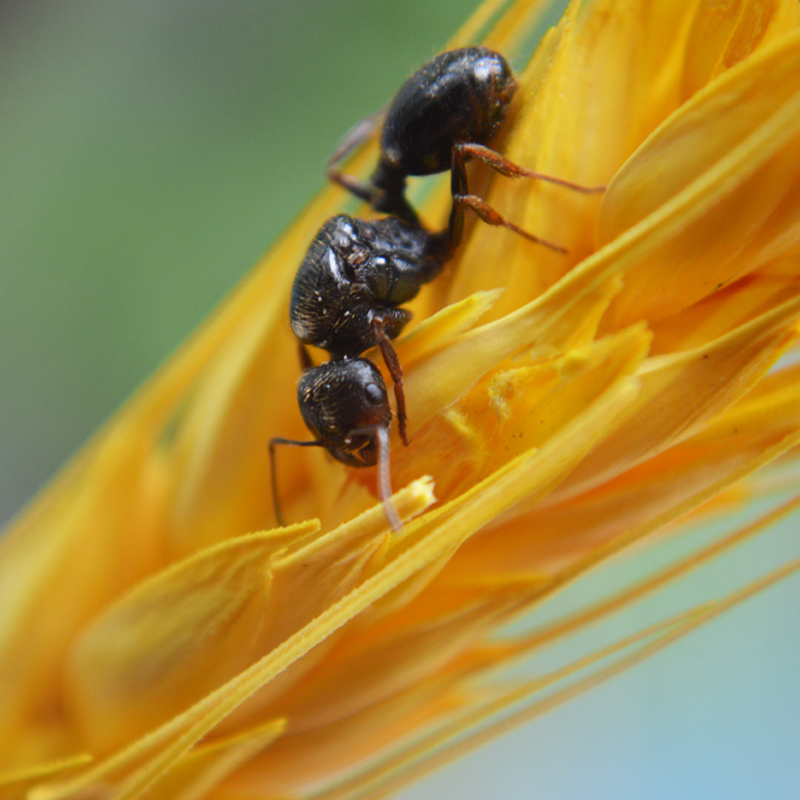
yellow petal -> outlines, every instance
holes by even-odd
[[[607,183],[645,136],[669,112],[643,108],[653,95],[653,85],[670,62],[667,52],[687,13],[686,5],[648,0],[602,0],[587,6],[573,2],[556,30],[547,36],[521,78],[520,94],[527,93],[525,108],[510,134],[505,153],[515,163],[592,187]],[[539,295],[595,248],[594,227],[599,200],[539,181],[495,179],[487,200],[504,215],[527,230],[568,248],[567,257],[539,246],[523,242],[510,232],[477,225],[462,255],[449,296],[456,299],[488,286],[508,287],[493,313],[500,315]],[[486,195],[479,182],[477,192]]]
[[[635,410],[628,421],[582,463],[558,493],[560,500],[578,494],[630,468],[645,458],[651,457],[731,403],[767,371],[797,334],[796,323],[800,313],[800,299],[795,298],[703,347],[648,360],[639,372],[643,387]]]
[[[773,484],[741,481],[773,460],[800,457],[800,410],[797,367],[768,371],[797,337],[800,314],[800,171],[800,39],[797,4],[786,0],[577,0],[526,69],[497,147],[518,163],[588,184],[612,181],[605,198],[577,195],[559,187],[500,177],[470,164],[470,186],[511,220],[570,247],[568,257],[558,256],[506,231],[471,221],[457,259],[413,302],[417,325],[398,340],[413,440],[408,448],[392,441],[392,476],[404,527],[390,534],[368,470],[346,470],[320,448],[287,451],[280,459],[280,493],[288,519],[319,516],[322,522],[251,535],[273,521],[266,444],[271,436],[305,437],[293,390],[300,368],[285,315],[293,274],[314,231],[345,200],[342,189],[329,187],[204,330],[131,402],[0,545],[0,597],[8,611],[0,624],[0,752],[6,763],[38,763],[91,746],[99,760],[74,777],[42,768],[14,786],[41,800],[108,792],[122,799],[210,796],[227,800],[325,791],[333,779],[352,775],[360,792],[359,763],[406,744],[429,729],[503,704],[512,694],[473,688],[495,666],[561,635],[555,629],[508,642],[492,642],[493,630],[623,547],[666,526],[721,509]],[[490,40],[505,51],[520,46],[546,2],[521,0],[505,11]],[[666,572],[575,613],[577,627],[667,580]],[[444,224],[450,201],[446,179],[421,210],[428,224]],[[367,178],[376,160],[375,138],[347,166]],[[499,8],[492,2],[473,19],[471,38]],[[696,95],[679,109],[687,85]],[[427,471],[437,478],[436,503]]]
[[[782,275],[762,274],[745,277],[728,287],[714,293],[698,303],[654,325],[653,354],[662,354],[701,347],[722,336],[729,331],[767,312],[800,293],[800,283],[793,274],[786,278]],[[791,271],[798,268],[796,260],[792,258]]]
[[[85,753],[42,764],[31,764],[22,768],[0,772],[0,798],[11,800],[21,797],[25,789],[44,779],[60,777],[88,764],[92,761],[91,755]]]
[[[164,777],[153,786],[148,793],[148,800],[201,800],[232,774],[279,738],[285,729],[285,720],[275,720],[233,737],[195,748],[189,753]]]
[[[677,312],[756,266],[737,257],[756,237],[767,236],[760,248],[785,231],[762,226],[795,185],[798,177],[800,114],[800,30],[763,49],[736,68],[732,68],[683,106],[655,132],[616,176],[603,199],[599,225],[600,242],[608,242],[683,192],[689,192],[700,176],[718,173],[728,185],[711,203],[698,196],[695,201],[705,207],[703,216],[687,221],[680,232],[627,274],[625,288],[612,306],[610,325],[625,325],[643,317],[656,320]],[[724,226],[725,236],[718,235]]]
[[[494,373],[463,398],[416,431],[413,446],[397,453],[394,459],[394,474],[399,481],[409,480],[419,468],[420,456],[413,452],[414,447],[432,456],[423,462],[436,481],[440,498],[454,497],[526,450],[539,447],[587,407],[587,398],[597,397],[623,375],[630,375],[639,367],[649,348],[650,334],[641,327],[635,327],[582,348],[574,348],[566,355],[532,366],[525,364]]]
[[[788,32],[800,22],[797,4],[789,0],[727,0],[723,3],[716,0],[701,0],[693,20],[687,41],[682,89],[682,99],[687,99],[724,70],[745,59],[759,46]]]
[[[93,752],[105,754],[167,719],[245,667],[269,649],[276,636],[263,624],[271,596],[272,564],[293,537],[309,537],[318,527],[312,522],[288,530],[240,537],[178,563],[136,587],[87,629],[75,645],[69,671],[69,701],[72,712]]]

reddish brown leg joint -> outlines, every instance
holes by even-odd
[[[504,227],[524,237],[533,242],[544,246],[559,253],[564,254],[568,253],[567,248],[532,234],[516,225],[503,217],[483,200],[475,195],[457,195],[453,197],[454,206],[467,207],[471,209],[485,222],[491,225]]]
[[[371,323],[377,342],[394,384],[394,390],[396,401],[399,432],[404,445],[408,446],[409,442],[407,431],[407,418],[403,382],[403,372],[395,350],[386,332],[382,319],[377,316],[372,319]]]
[[[451,191],[453,202],[448,231],[448,246],[444,260],[449,260],[459,245],[463,234],[463,213],[465,208],[470,208],[486,223],[507,228],[535,243],[542,245],[556,252],[564,254],[568,252],[566,248],[553,242],[530,233],[509,221],[479,197],[469,193],[467,181],[466,164],[471,158],[476,158],[504,176],[515,178],[524,177],[546,181],[581,193],[590,194],[605,191],[605,186],[589,187],[533,171],[513,163],[495,151],[482,145],[471,143],[460,143],[453,147],[451,166]]]
[[[607,187],[605,185],[590,187],[530,170],[511,162],[495,151],[482,145],[471,143],[456,144],[454,149],[459,152],[458,158],[464,163],[471,158],[476,158],[503,175],[514,178],[523,177],[540,180],[556,184],[577,192],[587,194],[603,193]]]

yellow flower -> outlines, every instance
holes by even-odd
[[[548,625],[496,639],[495,632],[613,554],[671,525],[672,532],[747,495],[779,488],[800,441],[800,367],[775,363],[797,340],[800,309],[800,11],[795,0],[586,0],[572,3],[558,27],[547,34],[520,79],[520,90],[497,145],[514,162],[585,184],[609,183],[603,198],[573,194],[557,186],[472,172],[477,192],[515,223],[568,247],[568,257],[547,251],[507,231],[476,223],[448,271],[412,304],[418,325],[396,343],[406,376],[411,446],[392,440],[392,476],[404,528],[393,534],[374,499],[373,472],[346,469],[319,451],[281,452],[280,490],[291,527],[273,529],[266,444],[271,436],[305,437],[295,400],[296,348],[284,319],[294,272],[311,237],[344,200],[333,186],[319,196],[221,310],[120,412],[11,528],[0,547],[0,665],[0,797],[224,798],[377,796],[481,740],[621,670],[799,566],[793,562],[716,604],[704,604],[534,680],[492,682],[492,672],[651,592],[792,510],[797,499],[760,521]],[[519,0],[497,22],[485,43],[513,55],[542,7]],[[450,203],[445,181],[422,208],[430,225],[442,225]],[[489,2],[453,43],[473,40],[494,9]],[[375,157],[373,144],[349,168],[367,172]],[[781,456],[781,468],[756,482],[748,476]],[[494,723],[496,716],[532,696],[533,703]],[[482,724],[478,738],[453,739]]]

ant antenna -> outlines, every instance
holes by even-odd
[[[324,443],[316,440],[308,441],[304,441],[292,440],[279,437],[275,437],[269,440],[269,450],[271,482],[274,508],[276,520],[279,527],[286,527],[281,510],[279,496],[277,480],[277,467],[275,451],[275,445],[287,445],[301,447],[307,447],[316,446],[325,447]]]
[[[402,521],[392,500],[392,493],[389,456],[389,436],[388,429],[384,426],[371,426],[351,431],[350,436],[367,434],[376,436],[378,447],[378,477],[377,481],[378,495],[383,505],[385,515],[392,530],[399,531],[402,527]],[[275,445],[285,445],[301,447],[326,446],[323,442],[314,440],[308,441],[291,440],[279,437],[275,437],[269,440],[269,449],[272,494],[276,520],[279,527],[285,527],[285,522],[282,514],[279,497],[277,478],[277,467]]]

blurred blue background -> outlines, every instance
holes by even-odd
[[[324,160],[350,124],[383,105],[407,74],[437,51],[474,7],[474,0],[318,0],[224,1],[8,0],[0,5],[0,453],[0,521],[9,519],[122,401],[212,309],[322,184]],[[793,578],[727,615],[652,660],[408,791],[405,797],[514,798],[796,798],[800,781],[800,582]],[[797,523],[792,523],[694,579],[694,591],[722,592],[797,552]],[[662,609],[657,603],[616,622],[620,632],[645,623]]]

